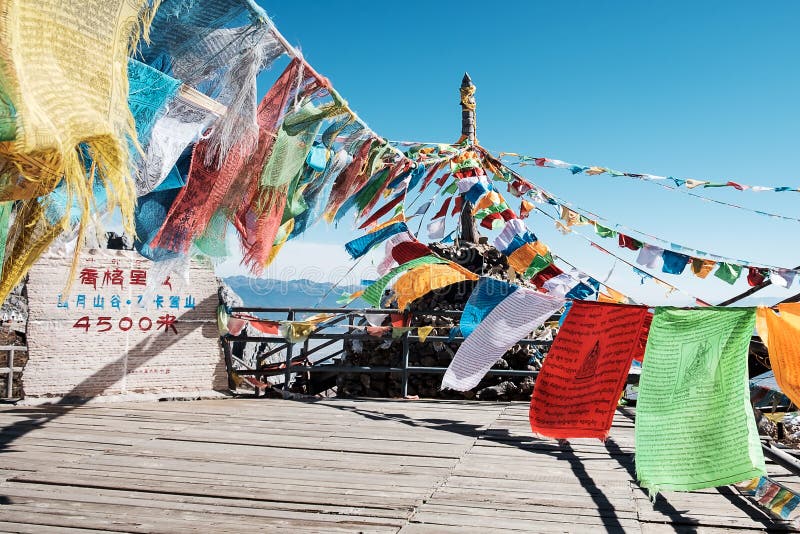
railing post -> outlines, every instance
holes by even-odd
[[[13,398],[13,388],[14,366],[14,349],[10,349],[8,357],[8,364],[7,389],[6,398]]]
[[[290,379],[291,375],[291,363],[293,356],[293,343],[287,340],[286,349],[285,374],[285,380],[283,390],[285,398],[289,392]],[[287,320],[291,322],[295,320],[295,314],[294,310],[289,310],[287,316]]]
[[[403,368],[402,377],[402,397],[404,398],[408,396],[409,359],[409,332],[407,331],[403,334],[402,345],[402,370]]]
[[[228,338],[227,334],[220,338],[220,341],[223,347],[223,351],[228,377],[228,384],[229,390],[233,391],[237,389],[237,387],[232,375],[233,371],[233,365],[231,344]]]

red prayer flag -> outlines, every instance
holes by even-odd
[[[380,208],[362,224],[359,228],[364,229],[377,221],[381,217],[387,213],[393,208],[401,201],[405,198],[405,192],[402,192],[394,198],[385,205]]]
[[[262,320],[252,320],[252,318],[249,322],[252,327],[257,330],[266,334],[279,335],[279,328],[280,324],[276,321]]]
[[[544,269],[538,273],[533,277],[532,281],[536,286],[541,288],[546,281],[550,279],[563,273],[563,271],[554,264],[551,264]]]
[[[402,313],[392,313],[390,315],[391,325],[394,327],[405,327],[410,325],[410,319],[411,319],[410,315]]]
[[[422,184],[420,188],[420,193],[425,191],[428,186],[435,175],[441,168],[444,162],[439,163],[434,165],[430,170],[424,179]]]
[[[531,427],[534,433],[557,439],[586,438],[606,439],[611,426],[614,413],[632,361],[643,349],[640,339],[647,333],[646,318],[649,314],[647,307],[582,301],[574,301],[559,332],[550,349],[535,384],[529,415]]]
[[[642,243],[639,241],[629,236],[619,233],[618,236],[619,246],[625,248],[636,251],[642,248]]]
[[[436,185],[443,186],[447,180],[450,176],[450,172],[446,173],[445,173],[434,182]]]
[[[639,345],[634,355],[633,359],[641,363],[643,360],[647,342],[649,331],[653,318],[653,313],[648,312],[645,318],[642,326],[641,333],[639,341]]]
[[[435,220],[446,215],[450,204],[453,197],[447,197],[442,205],[435,215],[433,216],[432,220]]]
[[[450,216],[452,216],[460,212],[462,208],[463,201],[463,197],[461,196],[457,196],[459,197],[455,197],[454,206]]]
[[[747,279],[749,286],[755,286],[759,285],[764,282],[765,279],[768,272],[760,268],[756,267],[748,267],[748,272]]]

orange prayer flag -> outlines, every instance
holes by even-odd
[[[706,278],[713,268],[717,262],[710,260],[698,258],[691,258],[691,264],[692,272],[698,277],[702,279]]]
[[[767,345],[770,360],[776,381],[785,395],[796,405],[800,405],[800,346],[797,342],[800,337],[800,303],[778,304],[779,315],[769,308],[763,307],[758,307],[756,313],[756,328],[762,340]]]
[[[528,217],[530,213],[535,207],[532,203],[522,199],[520,207],[520,219],[524,219]]]
[[[508,256],[508,263],[517,273],[524,274],[535,258],[538,254],[536,248],[533,243],[526,243]]]

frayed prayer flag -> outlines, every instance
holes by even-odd
[[[638,341],[647,334],[648,307],[575,301],[549,351],[537,379],[530,407],[529,419],[533,433],[556,439],[587,438],[605,439],[610,429],[620,393],[623,389],[632,360],[644,353],[644,346]]]
[[[747,379],[747,352],[755,321],[755,309],[707,307],[698,309],[657,308],[651,326],[641,376],[635,433],[636,469],[640,484],[654,495],[663,490],[688,491],[727,485],[763,475],[765,470],[764,459],[749,398]]]

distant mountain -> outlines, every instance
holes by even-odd
[[[251,278],[244,276],[232,276],[224,279],[225,283],[241,298],[246,306],[254,307],[337,308],[342,306],[336,302],[344,293],[352,293],[363,288],[357,286],[338,286],[332,289],[333,284],[316,282],[305,279],[288,281],[272,279]],[[367,306],[363,301],[357,300],[351,306],[362,307]]]

